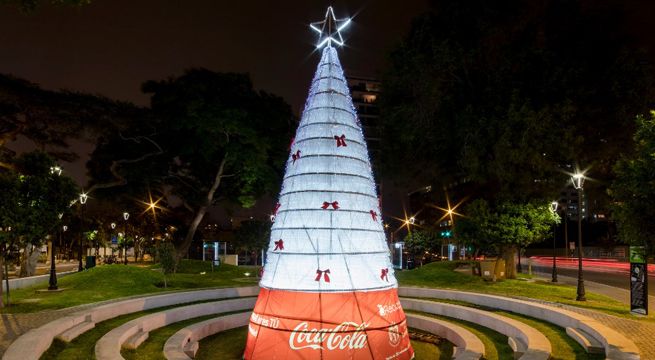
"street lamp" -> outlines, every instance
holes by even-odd
[[[49,285],[48,290],[58,290],[56,273],[55,256],[55,243],[54,239],[51,239],[50,253],[51,257],[50,259],[51,263],[50,270]],[[50,168],[51,174],[60,176],[62,172],[62,168],[58,166],[54,166]],[[58,237],[61,244],[61,231],[57,231]],[[58,218],[60,221],[63,217],[63,213],[59,213]]]
[[[571,178],[572,183],[574,187],[578,193],[578,273],[577,294],[576,301],[586,301],[584,282],[583,278],[582,257],[583,252],[582,245],[582,194],[585,177],[583,173],[577,172]]]
[[[557,276],[556,259],[556,226],[554,223],[553,228],[553,256],[552,277],[552,282],[556,283],[557,282],[558,282]],[[553,201],[552,203],[551,201],[551,210],[553,214],[557,214],[558,206],[559,205],[557,201]]]
[[[127,211],[123,213],[124,223],[124,241],[123,245],[124,249],[124,265],[128,265],[127,254],[127,223],[130,215]]]
[[[48,290],[58,290],[55,262],[55,244],[53,240],[51,243],[51,265],[50,272],[49,285]],[[58,240],[61,245],[62,241],[63,233],[67,231],[68,226],[64,224],[58,232]]]
[[[78,271],[82,272],[84,268],[83,265],[82,257],[83,247],[83,239],[84,233],[85,232],[81,231],[78,253],[78,260],[79,262],[78,267]],[[84,206],[86,203],[88,199],[88,194],[83,192],[79,194],[80,210],[80,218],[82,225],[84,221],[83,214],[84,216]],[[83,228],[83,225],[80,227]]]

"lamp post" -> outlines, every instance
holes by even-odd
[[[50,259],[51,263],[50,270],[49,285],[48,290],[58,290],[56,273],[55,256],[55,243],[54,239],[51,239],[51,245],[50,252],[51,257]],[[58,166],[54,166],[50,168],[51,174],[55,174],[60,177],[62,173],[62,168]],[[61,230],[57,231],[58,237],[59,242],[61,243]],[[63,217],[63,213],[59,213],[58,218],[60,221]]]
[[[79,262],[78,267],[78,271],[81,271],[80,272],[84,270],[82,258],[83,244],[83,239],[84,233],[85,232],[81,231],[78,253],[78,260]],[[84,207],[88,199],[88,195],[84,192],[79,195],[80,209],[80,218],[82,225],[83,223]],[[83,225],[81,226],[83,229]]]
[[[556,283],[557,282],[558,282],[557,276],[556,259],[556,224],[554,224],[553,227],[553,255],[552,276],[552,282]],[[557,214],[558,207],[558,203],[557,201],[553,201],[552,203],[551,201],[551,210],[553,214]]]
[[[127,212],[123,212],[124,226],[124,265],[128,265],[127,254],[127,225],[130,214]]]
[[[578,273],[577,294],[576,301],[586,301],[586,300],[583,276],[582,259],[583,250],[582,245],[582,193],[584,182],[585,177],[583,173],[578,172],[571,177],[571,180],[575,189],[577,190],[578,194]]]
[[[48,290],[58,290],[56,273],[55,256],[55,243],[54,239],[51,239],[50,256],[50,261],[51,263],[50,268],[49,285]],[[61,244],[61,230],[58,230],[57,232],[58,240]],[[60,213],[58,217],[61,220],[64,214]]]
[[[110,241],[111,253],[112,259],[114,254],[113,240],[113,236],[116,228],[116,224],[117,223],[113,222],[110,225],[110,226],[112,230],[110,236]],[[106,245],[105,247],[105,258],[106,256]],[[113,262],[113,259],[112,260]]]

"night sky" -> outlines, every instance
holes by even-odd
[[[284,97],[298,115],[301,111],[319,56],[315,51],[316,34],[307,27],[310,22],[322,20],[327,6],[333,5],[337,17],[354,17],[353,24],[344,32],[347,48],[340,50],[341,60],[347,75],[375,76],[384,66],[386,55],[408,30],[412,18],[428,9],[428,0],[386,1],[363,0],[347,1],[299,0],[278,2],[268,1],[166,0],[93,0],[90,5],[78,7],[43,5],[33,13],[26,14],[11,6],[0,4],[0,73],[11,74],[38,84],[47,89],[63,89],[100,94],[113,99],[130,101],[143,106],[148,105],[148,98],[140,92],[140,85],[147,80],[156,80],[181,74],[187,68],[203,67],[216,71],[250,73],[256,87]],[[651,36],[655,1],[633,0],[625,4],[626,16],[625,27],[651,49],[655,49],[655,37]],[[84,164],[94,147],[94,142],[73,141],[73,147],[82,157],[73,164],[65,164],[66,171],[82,185],[86,182]],[[588,6],[602,6],[606,1],[587,0],[582,2]],[[13,144],[15,150],[27,149],[30,144]],[[607,0],[607,3],[619,2],[624,0]]]
[[[270,1],[162,0],[93,0],[90,5],[78,7],[44,5],[32,14],[25,14],[7,5],[0,6],[0,72],[12,74],[36,83],[48,89],[67,89],[101,94],[114,99],[130,101],[140,105],[148,105],[148,98],[139,91],[142,81],[178,75],[190,67],[203,67],[216,71],[249,72],[256,87],[283,96],[299,114],[319,55],[314,52],[315,34],[308,27],[309,22],[322,20],[327,6],[332,4],[337,17],[354,16],[354,24],[345,32],[348,48],[340,52],[347,74],[374,76],[383,65],[386,53],[406,32],[412,18],[428,8],[427,1],[292,1],[274,2]]]

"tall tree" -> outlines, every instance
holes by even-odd
[[[55,158],[67,161],[74,160],[78,155],[69,149],[69,139],[74,138],[90,138],[109,131],[116,131],[124,128],[133,122],[139,121],[139,117],[144,116],[144,110],[127,103],[113,101],[99,96],[63,91],[52,91],[44,90],[27,81],[7,75],[0,74],[0,154],[7,144],[22,136],[31,141],[42,151],[46,151]],[[7,167],[9,159],[0,157],[0,166]]]
[[[142,89],[151,96],[152,117],[127,131],[103,139],[94,153],[90,168],[95,184],[92,189],[122,190],[142,197],[148,189],[155,190],[170,199],[171,204],[178,200],[178,208],[187,210],[189,227],[184,238],[176,244],[178,259],[186,254],[200,223],[208,210],[222,200],[235,202],[245,207],[253,206],[257,197],[276,188],[286,154],[290,127],[295,120],[290,108],[281,98],[254,89],[248,76],[244,74],[218,73],[203,69],[193,69],[179,77],[161,81],[148,81]]]
[[[522,203],[505,201],[492,206],[484,199],[477,199],[468,204],[465,210],[467,216],[456,223],[457,235],[467,243],[482,249],[493,249],[505,259],[505,273],[508,278],[516,278],[516,265],[515,260],[519,249],[524,248],[533,243],[541,241],[550,234],[552,224],[559,221],[558,215],[552,212],[547,205],[534,202]]]
[[[523,0],[445,0],[433,2],[432,12],[416,18],[409,33],[390,55],[390,65],[384,76],[381,112],[385,128],[384,155],[387,174],[447,184],[465,179],[477,185],[488,198],[532,199],[552,197],[567,180],[561,169],[576,162],[593,166],[595,179],[608,178],[611,162],[630,135],[631,124],[625,121],[627,114],[644,109],[649,94],[653,89],[647,66],[640,63],[640,54],[620,26],[621,8],[582,7],[579,1],[565,0],[527,1]]]
[[[650,118],[640,115],[636,117],[636,131],[634,137],[634,152],[624,156],[618,161],[615,167],[616,177],[609,192],[612,197],[616,200],[614,208],[614,216],[618,222],[619,235],[625,242],[635,245],[647,246],[651,253],[655,247],[655,209],[653,205],[655,201],[655,111],[650,111]]]
[[[271,227],[270,222],[265,222],[257,220],[246,220],[248,221],[243,221],[235,231],[234,236],[236,249],[247,252],[253,255],[255,266],[258,262],[259,252],[268,246],[270,238]]]
[[[30,276],[34,274],[39,249],[46,237],[61,223],[61,219],[64,214],[70,211],[71,201],[75,199],[77,194],[77,187],[73,181],[64,174],[60,174],[52,168],[56,165],[53,159],[44,153],[37,151],[23,154],[16,158],[12,164],[15,170],[5,171],[3,175],[7,186],[17,186],[17,188],[7,188],[6,194],[1,194],[5,214],[3,217],[4,227],[10,226],[12,230],[9,234],[11,241],[18,247],[23,249],[20,276]],[[10,181],[14,177],[19,181]]]
[[[420,229],[409,232],[404,239],[406,250],[416,258],[418,258],[421,266],[423,265],[423,261],[426,253],[430,253],[438,251],[441,244],[441,240],[434,231]]]

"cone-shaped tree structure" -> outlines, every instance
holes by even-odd
[[[367,148],[336,51],[329,43],[323,51],[291,149],[280,196],[274,210],[274,219],[266,262],[260,284],[261,290],[250,320],[245,359],[409,359],[413,357],[404,313],[397,296],[397,284],[390,260]]]

